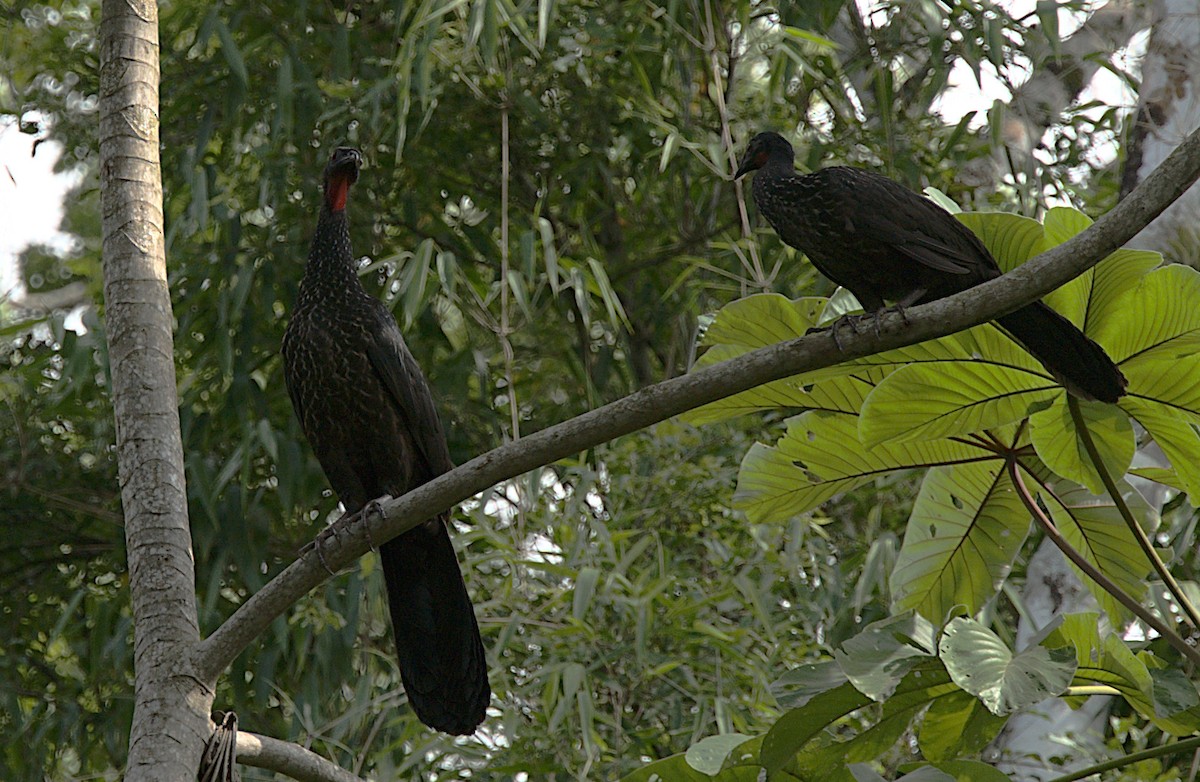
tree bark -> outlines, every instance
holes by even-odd
[[[1136,118],[1129,134],[1128,152],[1122,185],[1122,194],[1131,190],[1149,174],[1200,122],[1200,18],[1194,0],[1158,0],[1153,6],[1155,20],[1142,70],[1142,81]],[[1131,242],[1132,246],[1161,252],[1169,259],[1194,265],[1200,238],[1195,216],[1200,212],[1200,189],[1192,188]]]
[[[111,370],[119,477],[124,515],[135,638],[135,707],[128,754],[127,780],[194,780],[209,724],[212,690],[194,678],[185,663],[199,640],[174,363],[171,307],[165,263],[159,145],[158,89],[159,79],[157,8],[153,0],[103,0],[100,33],[100,152],[105,314]]]

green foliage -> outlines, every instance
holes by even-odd
[[[410,2],[212,4],[184,0],[161,5],[161,110],[168,255],[201,631],[209,631],[283,566],[337,509],[285,401],[276,349],[295,295],[329,148],[357,144],[370,160],[352,198],[353,236],[366,286],[389,302],[435,388],[459,462],[515,433],[532,431],[686,369],[704,314],[756,290],[785,293],[733,302],[711,323],[701,366],[803,330],[838,312],[825,283],[771,235],[744,236],[727,176],[739,140],[766,126],[796,135],[802,166],[856,162],[955,197],[1013,204],[1014,193],[1057,191],[1119,119],[1115,109],[1097,123],[1080,113],[1050,135],[1059,164],[969,190],[958,173],[990,153],[987,140],[934,110],[956,60],[980,70],[1007,65],[1040,29],[987,3],[888,2],[866,20],[845,0],[773,3]],[[754,410],[807,409],[792,448],[812,432],[847,445],[844,461],[806,450],[798,458],[823,485],[806,496],[786,496],[799,468],[781,461],[774,496],[742,475],[737,511],[731,510],[736,461],[762,425],[744,420],[698,431],[668,424],[510,483],[460,510],[456,517],[498,693],[482,739],[460,743],[424,731],[403,706],[373,557],[308,597],[235,663],[220,683],[217,706],[238,710],[244,728],[306,743],[349,768],[378,778],[649,777],[757,779],[763,736],[779,716],[768,687],[785,669],[805,673],[817,642],[834,654],[806,684],[775,692],[782,710],[837,690],[862,711],[813,729],[809,768],[829,769],[843,740],[863,731],[852,753],[900,767],[890,744],[928,703],[918,737],[924,756],[953,778],[988,778],[964,760],[998,730],[997,719],[937,670],[933,643],[876,621],[915,583],[933,602],[959,601],[923,570],[892,586],[892,572],[911,560],[896,538],[913,502],[929,506],[904,467],[954,461],[981,472],[1015,447],[1058,524],[1107,569],[1124,568],[1127,588],[1141,584],[1144,565],[1111,521],[1113,506],[1049,483],[1049,471],[1095,489],[1057,391],[1030,359],[987,328],[805,379],[775,383],[693,415],[707,423]],[[2,309],[0,463],[4,470],[0,588],[20,598],[0,603],[0,732],[13,738],[0,753],[6,780],[117,775],[131,718],[131,643],[100,297],[95,135],[97,2],[16,5],[0,53],[0,108],[65,145],[64,165],[81,165],[85,183],[68,208],[83,250],[70,260],[30,255],[24,272],[54,284],[83,280],[97,303],[84,311],[85,334],[63,327],[67,317]],[[1158,288],[1182,297],[1189,278],[1148,273],[1156,260],[1125,253],[1056,304],[1114,350],[1138,392],[1121,407],[1165,449],[1174,469],[1152,474],[1196,494],[1195,423],[1190,311],[1164,308]],[[891,417],[883,395],[923,389],[945,369],[976,373],[974,389],[1013,390],[1013,400],[933,395],[910,421]],[[1010,219],[1002,262],[1014,264],[1077,229],[1081,215],[1051,210],[1043,223]],[[1155,706],[1160,725],[1185,726],[1186,690],[1143,652],[1155,686],[1120,685],[1139,710]],[[1128,463],[1129,426],[1084,406],[1109,463]],[[1191,565],[1190,514],[1166,517],[1178,561]],[[971,600],[985,603],[1004,569],[988,559]],[[964,444],[947,439],[983,422],[1008,439]],[[1019,540],[974,536],[1020,568]],[[899,699],[876,731],[886,692]],[[1090,186],[1112,191],[1111,177],[1097,171]],[[825,516],[796,516],[824,502]]]
[[[1166,662],[1150,654],[1147,668],[1120,638],[1100,628],[1100,614],[1070,615],[1039,644],[1014,653],[988,625],[972,618],[996,611],[996,595],[1018,564],[1030,527],[1024,486],[1013,483],[1014,472],[1036,487],[1039,500],[1069,545],[1136,600],[1144,596],[1150,564],[1103,485],[1099,469],[1116,477],[1121,502],[1146,531],[1159,524],[1155,509],[1121,479],[1134,458],[1134,421],[1168,453],[1175,476],[1196,464],[1194,386],[1167,368],[1195,362],[1193,313],[1200,276],[1189,267],[1156,266],[1154,254],[1121,250],[1046,299],[1106,347],[1130,379],[1130,394],[1116,406],[1079,402],[1079,420],[1069,411],[1066,396],[1040,366],[991,325],[774,383],[689,413],[685,418],[708,423],[753,410],[799,409],[774,445],[752,445],[741,465],[735,504],[760,523],[787,521],[892,471],[925,470],[889,582],[894,618],[870,626],[834,650],[832,661],[781,678],[775,694],[788,710],[764,736],[759,762],[772,774],[852,774],[851,762],[878,759],[927,706],[916,735],[925,759],[939,762],[972,756],[1000,729],[1007,714],[1076,687],[1102,684],[1164,731],[1183,735],[1197,730],[1195,684],[1179,681],[1165,703],[1156,699],[1150,671]],[[718,312],[705,336],[704,366],[798,335],[822,322],[822,301],[763,294],[732,303]],[[962,214],[1007,269],[1070,237],[1090,222],[1072,209],[1054,209],[1043,224],[1009,215]],[[825,732],[872,701],[882,704],[876,716],[850,738],[825,745]],[[1106,615],[1123,621],[1128,612],[1114,596],[1083,576]],[[1080,420],[1098,450],[1098,465],[1084,448]],[[1169,419],[1144,412],[1175,410]]]

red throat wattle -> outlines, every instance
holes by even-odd
[[[326,189],[326,201],[331,211],[341,211],[345,209],[349,190],[351,182],[349,176],[335,174],[330,177]]]

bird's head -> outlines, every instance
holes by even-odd
[[[350,186],[356,182],[363,162],[361,154],[357,149],[346,147],[338,147],[333,153],[325,169],[324,178],[325,200],[331,211],[339,211],[345,209]]]
[[[779,134],[771,131],[758,133],[751,139],[741,159],[739,167],[734,176],[735,180],[750,172],[762,168],[773,155],[781,154],[785,155],[789,163],[793,160],[794,152],[791,144]]]

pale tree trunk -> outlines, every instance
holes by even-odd
[[[993,187],[1006,173],[1023,174],[1032,181],[1041,165],[1032,155],[1049,128],[1062,120],[1064,113],[1075,103],[1101,67],[1101,58],[1109,57],[1130,42],[1134,35],[1150,26],[1153,17],[1142,0],[1112,0],[1093,12],[1077,31],[1056,43],[1042,30],[1034,30],[1025,51],[1032,61],[1032,72],[1028,80],[1015,89],[999,125],[1000,141],[995,154],[970,161],[963,168],[960,179],[965,185]]]
[[[1157,0],[1153,8],[1156,19],[1144,62],[1137,117],[1129,135],[1127,161],[1122,184],[1122,194],[1131,190],[1171,152],[1200,122],[1200,4],[1193,0]],[[1131,245],[1164,253],[1169,259],[1200,267],[1200,232],[1197,228],[1197,217],[1200,213],[1200,190],[1193,187],[1136,237]]]
[[[119,477],[124,515],[135,634],[135,704],[126,780],[194,780],[202,748],[208,734],[212,691],[190,675],[190,653],[199,640],[173,357],[172,314],[165,265],[159,147],[158,87],[159,81],[157,10],[154,0],[104,0],[100,30],[100,153],[105,315],[111,370]]]

